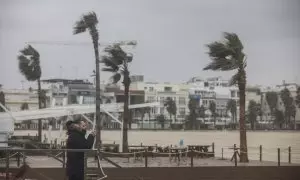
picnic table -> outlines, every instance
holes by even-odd
[[[128,148],[129,152],[134,154],[134,160],[142,160],[142,153],[147,150],[147,147],[130,147]]]
[[[208,148],[212,145],[188,145],[188,150],[199,151],[199,152],[208,153]],[[206,157],[209,155],[205,154],[200,154],[200,157]]]
[[[170,154],[169,157],[171,162],[172,158],[172,153],[177,153],[173,156],[175,157],[175,161],[178,159],[179,162],[182,156],[183,152],[187,152],[187,147],[170,147],[169,150]]]

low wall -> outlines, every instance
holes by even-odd
[[[300,167],[294,166],[290,166],[288,167],[206,167],[184,168],[180,167],[172,168],[165,167],[157,168],[105,168],[104,171],[108,176],[107,180],[174,180],[242,180],[300,180]],[[47,180],[51,179],[58,180],[64,180],[65,170],[62,168],[34,168],[27,171],[26,176],[28,178],[35,178],[39,180]],[[3,178],[4,168],[0,168],[1,179],[6,179]],[[10,169],[9,172],[15,173],[19,169]]]

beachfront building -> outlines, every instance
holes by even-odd
[[[199,101],[199,105],[204,107],[206,109],[205,112],[206,115],[204,119],[198,118],[200,121],[206,125],[211,126],[215,124],[218,126],[225,126],[231,122],[231,114],[227,110],[227,104],[229,100],[233,100],[239,103],[239,97],[238,88],[234,86],[228,87],[228,81],[223,79],[220,77],[216,77],[208,78],[204,79],[200,77],[192,77],[187,83],[192,86],[189,90],[190,97],[196,97]],[[214,122],[214,118],[211,111],[209,109],[211,103],[216,103],[216,123]],[[237,112],[239,111],[239,107],[237,104]]]
[[[281,98],[280,93],[280,92],[286,88],[290,91],[291,95],[291,96],[295,101],[295,99],[297,95],[297,89],[300,86],[294,83],[284,83],[281,85],[277,85],[272,87],[268,87],[262,88],[261,93],[262,114],[262,118],[261,118],[263,123],[273,127],[275,117],[271,113],[270,108],[266,99],[266,93],[269,92],[276,92],[278,96],[277,106],[276,108],[281,111],[284,112],[285,108],[284,109],[284,104]],[[296,105],[296,113],[295,118],[292,118],[292,121],[296,122],[294,128],[300,129],[300,107],[299,109]]]
[[[37,109],[38,109],[38,94],[34,91],[26,89],[4,89],[3,87],[2,91],[5,95],[5,106],[11,111],[21,111],[22,109],[22,105],[26,103],[29,106],[25,107],[32,110]]]
[[[136,97],[135,103],[143,103],[140,101],[147,102],[160,102],[160,107],[149,108],[145,114],[142,110],[137,110],[133,113],[132,117],[137,124],[136,128],[162,128],[162,125],[156,121],[158,115],[162,115],[166,118],[166,122],[163,124],[164,128],[168,128],[172,125],[177,126],[181,126],[185,122],[186,116],[189,112],[188,107],[189,96],[188,92],[189,86],[185,84],[162,83],[152,82],[144,82],[142,76],[136,76],[140,78],[135,78],[135,76],[130,78],[135,80],[130,84],[130,103],[133,104],[132,98],[138,93],[141,96],[138,98]],[[169,113],[166,109],[164,105],[168,97],[174,100],[177,108],[176,117],[172,115],[171,118]],[[123,92],[124,87],[120,85],[120,88]]]

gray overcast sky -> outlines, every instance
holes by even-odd
[[[248,83],[253,84],[259,84],[268,85],[281,83],[283,79],[289,82],[300,82],[300,0],[294,0],[173,0],[121,0],[75,1],[47,0],[41,1],[25,0],[0,0],[0,84],[7,88],[19,88],[24,77],[20,75],[16,58],[20,49],[24,47],[26,41],[60,41],[91,42],[88,33],[81,35],[72,35],[72,27],[82,14],[91,11],[96,11],[99,20],[100,42],[109,42],[119,40],[138,40],[138,45],[134,51],[135,56],[131,68],[131,74],[144,74],[147,81],[174,82],[183,82],[194,76],[200,76],[204,77],[220,75],[227,79],[234,72],[218,72],[202,71],[202,69],[209,61],[205,44],[221,38],[222,32],[226,31],[237,33],[244,44],[245,52],[248,56]],[[92,46],[63,46],[33,45],[41,54],[42,78],[88,78],[94,68],[94,56]],[[101,72],[101,79],[108,80],[109,74]],[[59,66],[63,67],[61,72]]]

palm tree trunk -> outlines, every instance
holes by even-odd
[[[96,147],[99,148],[100,148],[102,142],[101,141],[101,121],[100,104],[100,100],[101,102],[100,95],[100,72],[99,65],[100,61],[99,57],[98,40],[95,40],[95,38],[92,38],[94,47],[95,58],[96,70]]]
[[[129,89],[130,83],[129,74],[128,72],[126,73],[125,71],[124,76],[124,81],[123,83],[125,88],[124,95],[125,99],[124,100],[124,108],[123,125],[123,146],[122,148],[123,152],[128,152],[128,129],[129,111]]]
[[[246,130],[245,123],[245,88],[246,84],[245,82],[241,82],[240,84],[239,82],[240,101],[240,137],[240,162],[248,162],[247,144]],[[246,72],[242,73],[245,74],[245,73]]]
[[[38,81],[38,101],[39,109],[40,109],[44,108],[42,107],[41,94],[41,84],[40,79],[36,80]],[[38,119],[38,141],[41,142],[42,142],[42,119]]]

